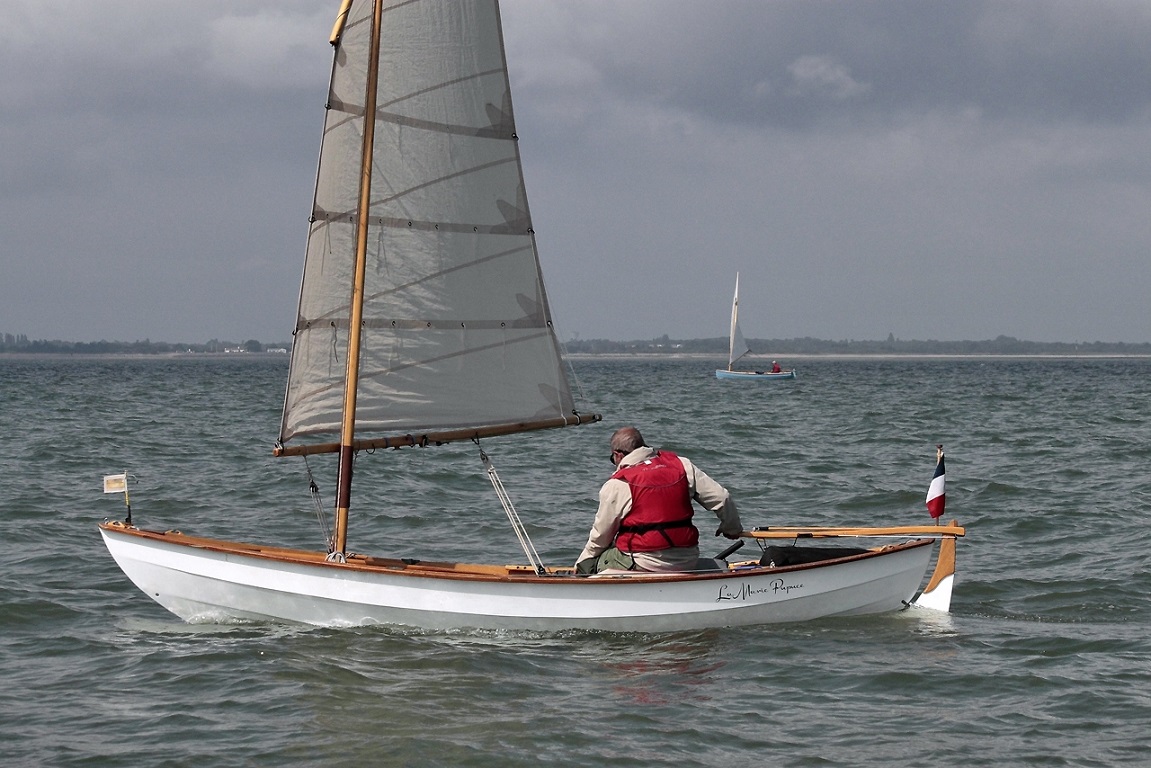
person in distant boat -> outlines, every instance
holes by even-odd
[[[782,372],[781,366],[779,365],[777,361],[773,360],[772,363],[771,373],[778,373]]]
[[[693,500],[715,514],[720,522],[716,535],[723,535],[730,539],[739,539],[743,526],[729,491],[685,458],[668,451],[649,448],[637,428],[628,426],[617,430],[611,437],[611,462],[618,468],[600,489],[598,509],[587,542],[576,562],[576,572],[587,575],[612,570],[666,571],[677,572],[696,570],[699,558],[699,532],[693,523]]]

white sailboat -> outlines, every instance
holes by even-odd
[[[737,272],[735,289],[732,306],[729,341],[729,359],[727,369],[716,369],[716,377],[720,379],[782,380],[797,378],[795,369],[765,371],[743,370],[732,370],[735,363],[750,352],[741,331],[738,320],[739,296],[739,276]]]
[[[540,271],[517,145],[497,0],[344,0],[331,39],[335,56],[277,456],[337,453],[339,469],[333,531],[325,551],[288,548],[139,528],[130,518],[100,524],[101,535],[119,566],[146,595],[186,621],[267,620],[333,626],[381,623],[428,628],[661,631],[766,623],[901,610],[916,596],[938,541],[935,575],[916,603],[948,610],[959,526],[847,529],[756,529],[743,534],[765,553],[743,562],[701,561],[698,572],[581,577],[571,567],[542,564],[489,462],[484,466],[525,553],[525,562],[509,564],[430,562],[353,553],[347,546],[348,517],[352,512],[352,465],[357,451],[427,445],[599,421],[599,415],[577,410],[563,369]],[[769,559],[769,542],[864,536],[875,545],[835,552],[823,561],[790,565]]]

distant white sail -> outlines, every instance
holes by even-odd
[[[739,326],[738,319],[739,289],[739,273],[737,272],[734,296],[732,307],[729,344],[729,371],[734,363],[750,351],[745,341]]]
[[[361,436],[530,422],[570,415],[575,407],[561,361],[539,265],[517,145],[498,8],[494,0],[397,0],[384,4],[381,41],[356,434]],[[353,0],[336,49],[280,439],[339,433],[356,239],[356,217],[372,7],[368,0]]]

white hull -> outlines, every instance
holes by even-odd
[[[763,380],[777,380],[796,379],[796,374],[794,370],[775,372],[741,371],[737,371],[717,369],[716,376],[719,379],[740,379]]]
[[[271,620],[326,626],[385,624],[432,629],[476,628],[551,631],[574,629],[656,632],[801,621],[819,618],[898,611],[910,603],[922,581],[933,552],[930,539],[910,542],[883,552],[831,563],[775,569],[759,568],[689,576],[636,575],[589,578],[560,575],[537,576],[524,568],[432,563],[414,565],[395,560],[352,557],[347,564],[325,563],[322,553],[259,547],[141,530],[107,522],[100,528],[108,549],[128,577],[147,595],[186,621]]]

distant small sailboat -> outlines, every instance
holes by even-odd
[[[743,370],[733,370],[734,363],[750,352],[740,329],[738,321],[739,295],[739,276],[737,272],[735,290],[732,306],[729,342],[729,360],[727,369],[716,369],[716,378],[722,379],[784,380],[796,378],[796,373],[794,369],[765,371]]]

